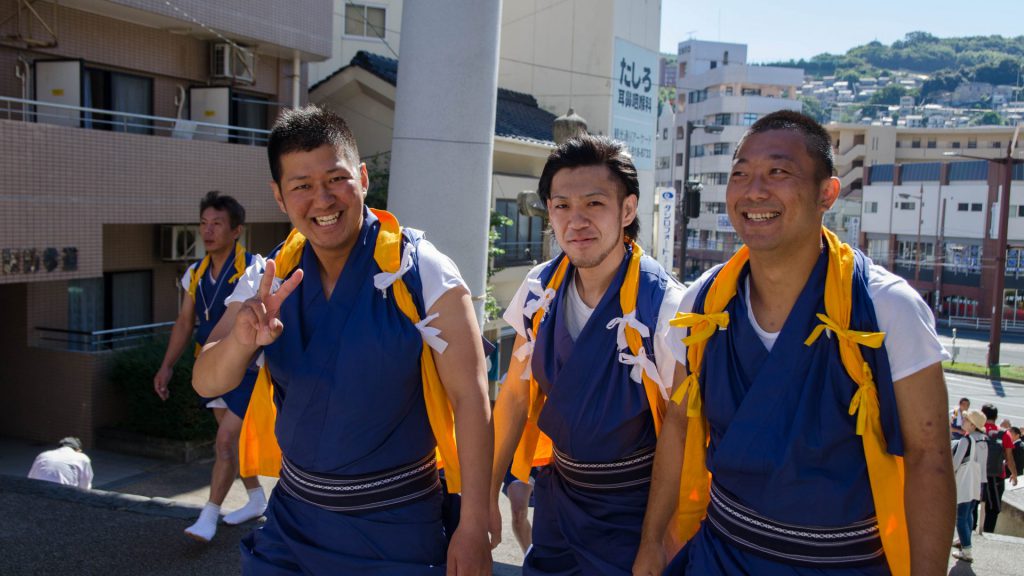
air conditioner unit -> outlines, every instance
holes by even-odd
[[[254,82],[255,54],[251,49],[230,43],[212,43],[211,48],[211,61],[210,70],[212,79],[226,79],[250,84]]]
[[[165,261],[180,261],[195,260],[205,256],[205,248],[201,239],[198,226],[194,225],[162,225],[160,235],[160,258]]]

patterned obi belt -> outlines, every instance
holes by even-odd
[[[650,446],[617,461],[596,463],[584,462],[573,460],[555,448],[553,461],[555,471],[568,483],[581,488],[604,491],[621,489],[650,483],[655,451],[655,446]]]
[[[707,522],[710,529],[721,538],[744,550],[786,564],[812,567],[851,568],[884,562],[883,550],[876,518],[872,517],[848,526],[824,528],[803,526],[781,523],[765,517],[742,505],[719,486],[712,482],[710,503],[707,512]]]
[[[430,453],[419,461],[392,469],[365,475],[351,476],[329,475],[304,471],[283,457],[278,486],[298,499],[328,510],[345,512],[356,511],[379,510],[400,506],[426,497],[440,489],[435,452]]]

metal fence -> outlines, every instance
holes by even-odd
[[[150,338],[170,333],[175,322],[165,322],[94,331],[84,331],[35,326],[40,344],[46,347],[78,351],[95,352],[128,348],[135,346]]]
[[[228,142],[251,145],[265,145],[271,132],[267,130],[140,114],[68,105],[0,96],[0,119],[52,124],[75,127],[141,134],[155,134],[180,139]]]

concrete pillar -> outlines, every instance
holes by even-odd
[[[390,174],[388,207],[403,225],[423,229],[434,244],[456,262],[473,296],[478,318],[483,318],[492,172],[493,140],[495,123],[501,5],[500,0],[451,0],[443,2],[407,2],[403,5],[401,53],[398,76]]]

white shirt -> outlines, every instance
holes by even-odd
[[[669,324],[680,304],[684,290],[682,285],[670,277],[658,314],[658,321],[652,336],[655,358],[655,365],[660,379],[667,392],[671,391],[676,363],[685,357],[685,349],[680,342],[673,342],[670,336]],[[524,310],[530,290],[529,283],[537,281],[541,273],[550,261],[538,265],[531,270],[517,291],[503,315],[504,320],[523,338],[528,338],[524,321]],[[574,341],[594,310],[582,303],[575,286],[575,282],[569,279],[567,301],[567,326]],[[574,298],[579,300],[577,305],[572,304]],[[616,353],[610,349],[607,353]]]
[[[28,474],[28,478],[53,482],[64,485],[76,486],[83,489],[91,489],[93,474],[90,457],[67,446],[63,446],[56,449],[43,452],[37,456]]]
[[[934,317],[931,310],[916,291],[901,277],[888,271],[884,267],[871,263],[868,273],[868,292],[873,304],[880,331],[886,334],[884,342],[894,382],[911,375],[928,366],[951,358],[937,338]],[[693,311],[698,292],[709,279],[715,267],[706,272],[685,291],[679,311],[684,312]],[[747,299],[748,315],[757,335],[769,351],[780,333],[764,331],[758,324]],[[676,329],[677,339],[686,335],[686,328]],[[746,293],[750,293],[748,284]]]

